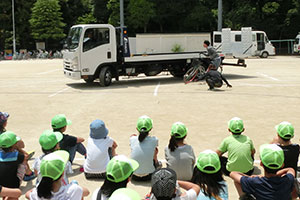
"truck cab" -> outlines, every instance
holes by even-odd
[[[300,31],[299,34],[296,36],[294,46],[294,52],[296,53],[300,53]]]
[[[95,25],[92,24],[88,25],[76,25],[71,28],[68,35],[67,40],[66,48],[64,52],[64,74],[69,77],[78,80],[83,78],[86,82],[92,81],[92,77],[89,76],[95,73],[99,66],[99,64],[104,65],[108,65],[117,61],[117,48],[116,33],[115,28],[111,25],[107,24],[99,25]]]

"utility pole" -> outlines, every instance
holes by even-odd
[[[13,55],[16,54],[16,46],[15,31],[15,23],[14,8],[14,0],[12,0],[12,14],[13,28]]]
[[[223,11],[222,6],[222,0],[218,0],[218,31],[222,31],[222,9]]]
[[[123,36],[124,20],[124,0],[120,0],[120,25],[121,31],[120,44],[122,47],[124,42],[123,40]]]

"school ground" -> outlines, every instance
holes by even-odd
[[[36,150],[35,156],[41,155],[41,151],[38,141],[40,134],[46,129],[50,129],[51,118],[57,114],[63,113],[74,123],[68,127],[67,132],[72,135],[88,138],[89,132],[89,124],[96,119],[102,119],[106,124],[109,130],[109,136],[115,139],[118,144],[117,153],[130,156],[129,139],[130,135],[136,132],[135,128],[138,117],[142,115],[148,115],[153,119],[154,127],[150,134],[159,137],[159,159],[164,160],[164,149],[168,142],[172,123],[179,121],[185,123],[188,129],[187,143],[193,146],[196,157],[204,149],[216,150],[223,139],[229,135],[226,122],[236,115],[244,120],[246,134],[252,139],[257,150],[261,144],[269,143],[276,133],[274,126],[282,121],[290,121],[296,128],[294,142],[299,142],[300,131],[300,56],[281,57],[277,56],[266,59],[246,59],[247,68],[224,66],[224,75],[234,87],[229,89],[224,86],[218,91],[208,91],[206,83],[196,82],[185,85],[182,80],[174,78],[170,75],[165,74],[154,77],[148,77],[140,76],[136,78],[123,77],[121,81],[115,82],[110,86],[105,88],[101,87],[96,83],[88,85],[81,81],[72,80],[64,77],[62,70],[62,60],[0,61],[0,111],[5,111],[10,113],[7,129],[13,131],[24,140],[27,150]],[[83,164],[82,156],[77,155],[73,167],[74,173],[69,179],[78,181],[80,185],[87,187],[91,193],[98,187],[102,185],[101,181],[87,181],[78,168]],[[143,196],[150,191],[150,183],[138,183],[134,182],[129,184],[131,188],[135,189]],[[239,199],[232,180],[226,178],[229,188],[229,195],[231,200]],[[35,181],[21,184],[23,192],[34,186]],[[257,167],[259,156],[256,152],[255,157]],[[227,63],[235,61],[226,59]]]

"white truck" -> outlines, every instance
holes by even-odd
[[[64,74],[66,77],[78,80],[83,79],[88,83],[90,83],[99,78],[101,86],[109,86],[114,78],[118,80],[120,76],[136,76],[139,74],[143,73],[147,76],[153,76],[158,74],[163,71],[169,71],[174,77],[182,77],[191,64],[193,59],[196,59],[200,57],[200,52],[161,53],[145,54],[130,54],[129,41],[124,30],[124,45],[120,47],[120,30],[108,24],[88,24],[84,25],[78,25],[72,26],[67,37],[66,48],[63,53],[63,60]]]
[[[300,31],[299,34],[296,36],[294,46],[294,52],[296,53],[300,53]]]
[[[244,57],[259,56],[266,59],[270,55],[275,55],[275,48],[269,40],[265,32],[263,31],[253,31],[251,27],[245,27],[238,31],[233,31],[229,28],[225,28],[221,31],[213,31],[213,45],[217,50],[221,52],[226,56],[240,57],[240,58]]]

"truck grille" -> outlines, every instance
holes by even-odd
[[[64,60],[64,68],[67,69],[71,69],[71,62]]]

